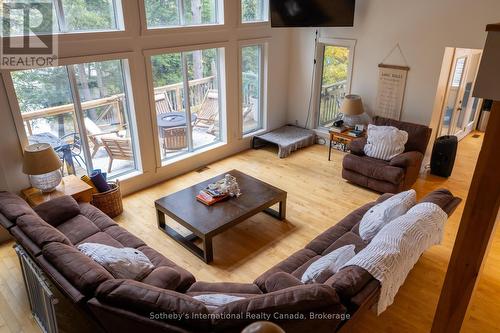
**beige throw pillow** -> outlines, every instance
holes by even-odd
[[[133,248],[118,248],[96,243],[84,243],[77,247],[80,251],[98,263],[111,273],[116,279],[124,279],[141,280],[148,275],[149,275],[154,268],[154,266],[145,254],[138,250]]]
[[[244,297],[222,294],[204,294],[206,295],[202,295],[194,296],[193,298],[205,304],[206,307],[210,310],[215,310],[215,309],[224,305],[244,299],[246,299]]]
[[[416,204],[416,193],[413,189],[395,195],[388,199],[374,206],[365,213],[360,223],[359,230],[360,237],[365,241],[369,241],[387,224],[400,216],[404,215],[408,210]]]
[[[333,274],[337,273],[338,271],[344,264],[355,256],[355,246],[351,244],[339,248],[320,258],[312,263],[307,269],[302,276],[301,280],[303,284],[311,283],[315,283],[317,278],[325,271],[328,270]]]

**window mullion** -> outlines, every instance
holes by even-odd
[[[266,9],[265,2],[266,2],[265,0],[261,0],[259,3],[260,11],[260,19],[258,20],[263,21],[264,21],[266,16],[265,13],[265,7]]]
[[[78,86],[75,72],[74,67],[71,65],[67,66],[67,70],[69,78],[70,87],[73,98],[74,109],[77,123],[79,131],[80,139],[84,155],[87,168],[87,172],[91,172],[93,170],[92,157],[90,151],[86,133],[87,133],[84,121],[83,109],[81,103],[80,95],[78,90]]]
[[[221,50],[217,48],[216,52],[216,56],[217,60],[216,64],[217,68],[217,84],[218,106],[218,122],[219,136],[220,140],[224,139],[222,135],[221,134],[223,122],[222,123],[223,117],[223,112],[222,107],[223,109],[222,96],[222,80],[223,82],[221,75],[221,56],[220,54]]]
[[[68,32],[67,22],[66,21],[64,13],[64,9],[62,4],[62,0],[54,0],[54,4],[59,25],[60,32]]]
[[[186,123],[187,131],[188,147],[188,151],[191,152],[195,149],[193,149],[192,126],[191,122],[190,95],[189,89],[188,72],[187,59],[185,54],[183,51],[181,54],[183,77],[184,96],[185,102],[185,109]]]
[[[259,87],[258,86],[259,92],[259,110],[258,115],[259,119],[258,124],[261,130],[264,126],[264,118],[263,120],[264,112],[264,99],[263,82],[265,73],[264,54],[264,47],[263,45],[259,45],[259,77],[258,81]]]
[[[179,18],[179,22],[181,26],[183,26],[185,25],[184,12],[185,14],[184,7],[184,1],[182,0],[177,0],[177,5]]]

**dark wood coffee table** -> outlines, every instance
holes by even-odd
[[[233,170],[155,201],[155,206],[157,211],[158,227],[168,235],[207,263],[213,261],[212,237],[234,226],[260,212],[265,212],[280,220],[284,220],[286,216],[286,192],[236,170]],[[233,175],[239,184],[242,194],[239,198],[231,198],[208,207],[195,199],[196,195],[210,184],[223,178],[226,173]],[[171,218],[191,232],[189,236],[183,236],[165,223],[165,214]],[[200,239],[204,242],[202,248],[198,247],[194,241]],[[269,208],[279,202],[279,211]]]

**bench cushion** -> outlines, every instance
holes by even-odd
[[[51,225],[56,227],[62,223],[80,214],[80,208],[78,204],[73,197],[69,196],[63,196],[43,203],[35,207],[34,211],[45,221]]]
[[[16,195],[12,193],[4,191],[0,191],[0,213],[4,215],[8,220],[15,224],[16,219],[21,216],[26,215],[35,215],[35,213],[31,207],[23,199]]]
[[[73,285],[83,294],[87,296],[92,296],[99,285],[108,280],[115,279],[108,271],[88,257],[83,254],[74,247],[59,243],[50,243],[41,250],[44,257],[48,261]]]
[[[43,248],[46,245],[53,242],[62,243],[68,245],[73,245],[70,241],[65,235],[55,228],[46,222],[36,215],[23,215],[17,219],[17,225],[39,248]]]

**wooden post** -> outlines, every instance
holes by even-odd
[[[125,123],[122,116],[122,111],[120,107],[120,100],[118,97],[113,103],[113,107],[117,113],[117,115],[119,123],[119,129],[121,130],[125,128]],[[125,113],[125,108],[124,111]]]
[[[175,90],[176,100],[177,112],[182,112],[183,110],[183,106],[181,94],[180,90],[180,86],[177,86]]]
[[[25,122],[27,130],[28,130],[28,135],[31,136],[33,135],[32,128],[30,121],[31,120],[26,120]]]
[[[500,138],[500,101],[494,101],[485,136],[474,174],[451,257],[443,287],[441,293],[432,328],[432,333],[440,333],[445,332],[449,333],[460,332],[461,327],[477,282],[481,268],[494,228],[500,205],[500,174],[497,170],[500,166],[500,155],[498,145],[498,138]]]

